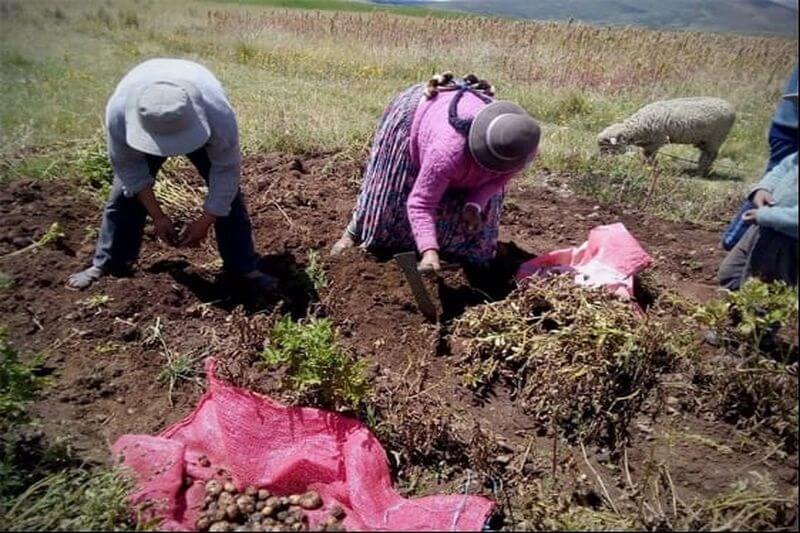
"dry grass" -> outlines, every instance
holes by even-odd
[[[714,496],[682,498],[678,493],[668,466],[663,463],[649,462],[644,465],[641,473],[634,478],[626,461],[613,471],[603,470],[604,483],[595,469],[590,476],[575,468],[558,480],[546,478],[521,486],[519,517],[514,525],[518,530],[612,531],[629,530],[638,531],[763,531],[789,528],[794,516],[794,498],[779,492],[774,482],[766,475],[750,472]],[[605,486],[613,487],[613,497]]]

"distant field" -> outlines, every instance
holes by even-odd
[[[659,162],[662,179],[653,204],[663,215],[679,219],[700,219],[726,207],[748,182],[758,178],[766,157],[765,131],[787,74],[796,58],[795,41],[785,39],[618,29],[459,16],[453,19],[351,11],[373,8],[347,2],[347,11],[285,9],[243,4],[243,3],[116,1],[113,2],[2,2],[0,19],[0,150],[3,176],[61,176],[87,172],[76,163],[77,148],[100,143],[104,102],[116,82],[133,65],[152,56],[184,57],[202,61],[221,77],[239,114],[245,151],[340,151],[361,158],[385,104],[400,88],[424,80],[437,71],[475,72],[497,84],[501,96],[523,104],[545,126],[540,160],[528,175],[537,176],[544,170],[559,174],[581,193],[638,203],[651,181],[651,170],[644,168],[637,154],[602,160],[596,153],[595,134],[651,100],[689,95],[719,95],[729,99],[738,109],[738,119],[711,180],[691,176],[692,164],[662,156]],[[663,151],[687,159],[696,159],[696,152],[676,145]],[[307,0],[292,5],[334,8],[345,3]],[[287,4],[282,0],[247,1],[244,4]]]

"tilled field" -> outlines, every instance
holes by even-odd
[[[311,314],[329,317],[339,330],[339,342],[368,365],[374,411],[356,414],[369,424],[378,412],[379,430],[401,489],[409,494],[449,491],[484,493],[504,508],[507,526],[533,526],[539,509],[529,500],[549,481],[560,479],[570,487],[568,505],[593,510],[611,508],[655,463],[668,474],[673,502],[715,497],[749,475],[769,475],[779,494],[796,499],[797,457],[740,444],[733,426],[689,407],[695,400],[690,378],[678,372],[661,375],[631,422],[625,448],[560,441],[515,401],[503,385],[479,395],[462,385],[458,348],[451,340],[451,321],[488,296],[501,297],[509,290],[508,275],[522,258],[582,242],[593,225],[622,221],[656,260],[651,275],[656,284],[686,298],[702,301],[715,297],[714,275],[723,255],[718,246],[720,228],[664,222],[632,208],[596,204],[542,183],[532,186],[511,186],[501,229],[504,267],[480,290],[471,288],[460,274],[450,274],[439,291],[446,321],[441,327],[425,323],[401,272],[393,262],[377,259],[356,250],[334,260],[326,252],[340,234],[357,195],[359,164],[326,154],[295,157],[284,153],[248,158],[243,184],[264,269],[281,279],[280,295],[260,300],[220,275],[216,251],[211,243],[197,250],[168,249],[147,235],[138,269],[131,278],[104,279],[87,292],[71,292],[62,285],[68,275],[88,263],[102,210],[90,194],[68,182],[12,182],[0,194],[0,269],[13,280],[13,287],[0,291],[0,314],[13,344],[25,353],[43,353],[53,382],[33,407],[49,440],[67,440],[80,458],[92,462],[109,461],[109,444],[123,433],[154,433],[187,415],[202,392],[201,358],[215,355],[229,380],[289,402],[293,397],[269,371],[254,363],[277,310],[298,318]],[[170,386],[163,371],[168,353],[187,355],[197,373]],[[328,285],[315,291],[305,272],[311,250],[318,250]],[[65,237],[38,249],[7,256],[40,236],[57,221]],[[780,527],[796,520],[796,507],[789,506],[772,522]],[[194,184],[193,172],[181,169],[178,173]],[[403,447],[412,441],[418,444],[416,454]]]

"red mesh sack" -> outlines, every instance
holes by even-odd
[[[160,519],[160,530],[193,530],[204,498],[204,483],[195,483],[186,488],[183,481],[186,476],[203,481],[215,477],[218,469],[223,468],[240,490],[249,485],[266,488],[277,495],[316,490],[325,502],[321,509],[307,513],[312,530],[336,503],[347,512],[343,524],[346,530],[480,530],[493,508],[494,503],[482,497],[463,495],[443,495],[409,499],[402,498],[392,488],[386,455],[379,442],[362,423],[335,413],[312,408],[286,407],[265,397],[221,382],[214,375],[215,361],[210,357],[206,363],[209,387],[192,414],[157,436],[141,435],[124,435],[115,442],[111,449],[133,473],[137,485],[131,502],[136,508],[144,509],[142,519]],[[199,459],[204,456],[210,460],[211,466],[201,466]]]

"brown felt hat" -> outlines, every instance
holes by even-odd
[[[525,110],[516,104],[506,101],[496,101],[486,106],[475,116],[469,131],[468,143],[471,154],[480,165],[489,170],[501,172],[508,172],[521,169],[531,161],[536,154],[541,134],[539,125]]]

